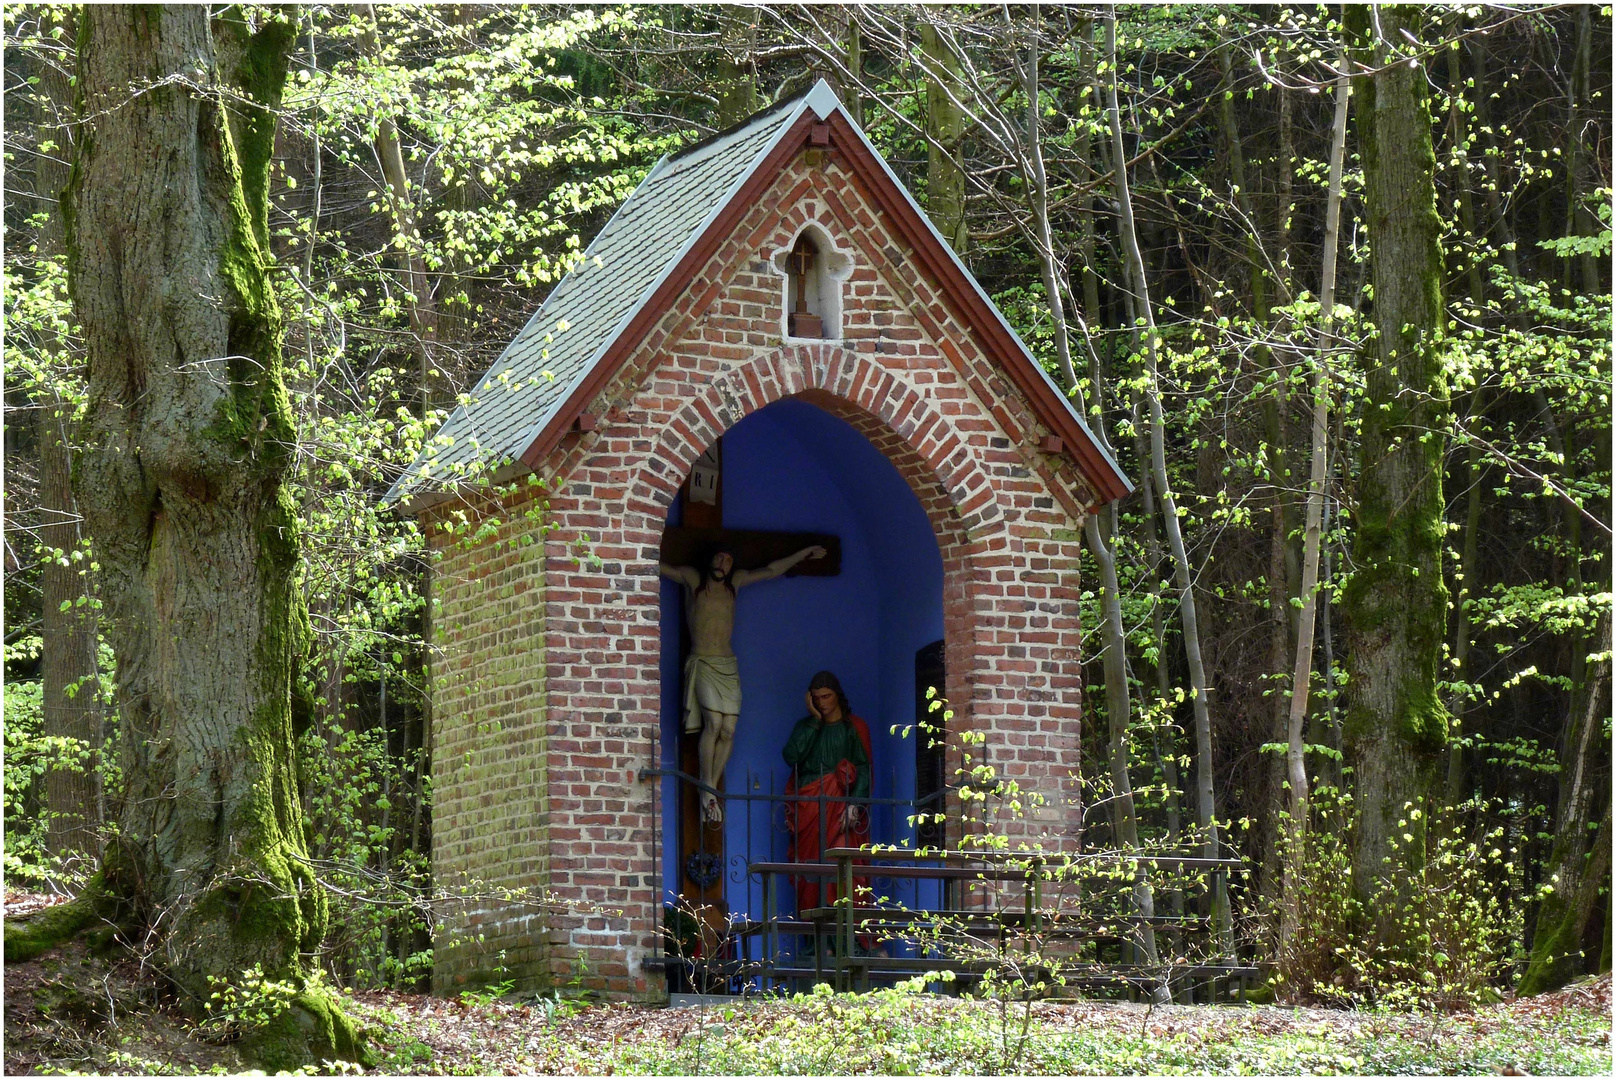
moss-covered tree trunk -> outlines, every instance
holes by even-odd
[[[1354,869],[1357,892],[1366,899],[1378,881],[1418,864],[1423,848],[1425,803],[1447,735],[1448,714],[1436,691],[1448,596],[1440,565],[1444,535],[1442,478],[1443,428],[1449,408],[1443,361],[1444,315],[1441,293],[1443,262],[1434,181],[1436,167],[1426,73],[1404,34],[1416,32],[1418,12],[1406,7],[1347,6],[1345,12],[1354,61],[1373,72],[1354,89],[1361,95],[1357,115],[1372,266],[1374,339],[1369,347],[1361,426],[1354,572],[1345,594],[1349,634],[1350,699],[1345,732],[1349,760],[1355,769],[1361,823]]]
[[[41,685],[44,735],[70,739],[89,754],[75,763],[63,762],[47,771],[48,851],[68,872],[99,853],[101,813],[100,771],[93,766],[103,741],[97,677],[96,623],[77,507],[72,495],[70,430],[74,408],[71,402],[51,392],[38,405],[40,501],[48,520],[40,527],[41,541],[49,550],[40,575],[42,618]]]
[[[718,129],[725,129],[741,122],[758,110],[760,103],[755,55],[757,18],[755,13],[741,9],[717,9],[719,47],[714,57],[715,65],[714,88],[718,103],[716,121]]]
[[[865,121],[862,88],[864,77],[864,56],[863,33],[859,20],[859,11],[854,7],[849,6],[844,10],[845,26],[845,64],[848,75],[847,80],[837,80],[843,105],[856,125],[863,129]]]
[[[102,568],[105,624],[118,660],[117,695],[127,787],[118,840],[104,863],[102,887],[161,942],[158,959],[194,1009],[205,1001],[212,977],[235,978],[255,965],[274,977],[302,980],[327,923],[326,900],[307,863],[294,760],[292,685],[310,634],[300,593],[298,520],[286,483],[297,435],[282,380],[281,317],[268,276],[267,189],[275,123],[294,27],[260,11],[250,26],[236,8],[211,21],[206,6],[86,6],[77,46],[84,128],[69,192],[70,287],[89,355],[90,403],[77,491]],[[257,1037],[257,1056],[270,1068],[355,1053],[353,1029],[323,995],[306,989],[292,1009]]]

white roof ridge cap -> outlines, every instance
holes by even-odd
[[[841,106],[840,98],[827,80],[821,77],[807,94],[804,100],[805,104],[814,111],[819,120],[823,121]]]

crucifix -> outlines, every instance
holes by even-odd
[[[664,530],[660,573],[684,586],[687,621],[680,745],[680,771],[698,776],[707,790],[696,792],[687,784],[680,811],[682,893],[704,905],[722,902],[722,800],[718,795],[740,711],[739,669],[730,644],[737,591],[750,584],[780,576],[832,576],[839,573],[840,543],[835,535],[724,529],[722,509],[722,452],[720,440],[697,460],[683,490],[683,525]]]
[[[822,317],[809,312],[807,305],[809,278],[818,254],[817,249],[805,232],[797,240],[787,259],[788,270],[795,294],[794,310],[788,314],[788,336],[803,338],[821,338],[825,336]]]

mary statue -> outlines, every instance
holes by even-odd
[[[872,774],[871,742],[867,722],[852,713],[838,678],[828,670],[813,675],[807,695],[809,714],[798,721],[782,753],[794,772],[786,793],[798,797],[787,805],[792,836],[792,861],[816,862],[826,848],[861,846],[869,842],[870,818],[866,807],[845,800],[869,798]],[[799,878],[796,885],[798,911],[836,903],[836,885],[820,883],[819,879]],[[855,892],[868,887],[864,880],[855,879]]]

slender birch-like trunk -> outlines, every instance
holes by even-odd
[[[1126,666],[1126,643],[1114,549],[1115,509],[1111,505],[1085,520],[1085,536],[1100,571],[1102,595],[1103,668],[1105,675],[1108,722],[1108,758],[1118,843],[1123,850],[1138,851],[1139,841],[1135,801],[1129,769],[1128,733],[1132,717]],[[1028,201],[1038,242],[1041,270],[1049,301],[1058,363],[1081,411],[1086,411],[1083,396],[1077,385],[1062,284],[1063,271],[1057,260],[1048,210],[1047,181],[1039,117],[1038,44],[1036,37],[1018,71],[1027,102],[1025,148],[1029,169]],[[1154,897],[1149,885],[1141,876],[1131,890],[1135,912],[1145,919],[1154,918]],[[1157,963],[1158,952],[1154,929],[1143,921],[1133,940],[1149,964]]]
[[[1291,939],[1297,925],[1300,896],[1299,863],[1305,854],[1310,813],[1304,735],[1311,685],[1316,622],[1319,605],[1319,565],[1328,466],[1329,354],[1332,345],[1341,203],[1341,189],[1351,82],[1345,73],[1335,83],[1336,98],[1326,199],[1326,219],[1320,294],[1320,323],[1314,375],[1309,484],[1305,513],[1300,610],[1286,736],[1286,773],[1290,794],[1280,935],[1281,947]]]
[[[1479,572],[1477,558],[1482,509],[1482,450],[1473,442],[1466,450],[1465,481],[1468,488],[1465,530],[1459,565],[1456,569],[1457,594],[1455,600],[1454,663],[1459,682],[1470,683],[1470,602],[1474,595],[1474,581]],[[1454,737],[1450,740],[1444,798],[1449,806],[1456,806],[1464,801],[1465,771],[1464,745],[1460,738]],[[1468,692],[1453,695],[1450,704],[1456,736],[1461,731],[1464,716],[1467,712]]]
[[[1303,733],[1310,695],[1318,601],[1320,548],[1328,460],[1327,445],[1330,393],[1328,356],[1333,344],[1333,316],[1340,223],[1341,191],[1351,80],[1344,75],[1335,84],[1336,99],[1326,201],[1326,219],[1320,294],[1320,324],[1314,376],[1309,478],[1302,562],[1301,607],[1287,727],[1287,780],[1291,789],[1291,815],[1294,828],[1305,832],[1308,816],[1308,784]]]
[[[1144,392],[1149,400],[1151,465],[1161,503],[1169,550],[1173,558],[1183,636],[1190,675],[1197,750],[1196,799],[1206,858],[1221,856],[1220,831],[1215,814],[1212,743],[1207,681],[1201,651],[1193,576],[1166,467],[1164,422],[1160,398],[1158,362],[1159,338],[1150,302],[1144,266],[1131,203],[1117,87],[1116,16],[1114,9],[1107,14],[1106,37],[1108,107],[1121,235],[1132,288],[1145,323],[1143,349],[1147,378]],[[1219,940],[1228,943],[1232,926],[1226,890],[1218,888],[1213,898],[1213,920]]]

